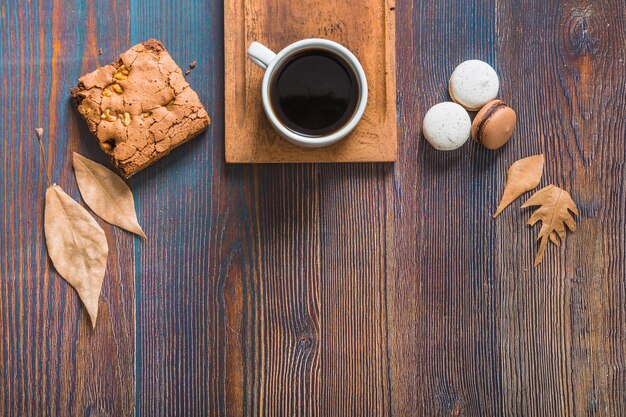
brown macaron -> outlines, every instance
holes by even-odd
[[[516,112],[500,100],[492,100],[485,105],[477,114],[472,124],[471,135],[473,139],[487,148],[493,150],[499,148],[508,142],[511,137],[516,125]]]

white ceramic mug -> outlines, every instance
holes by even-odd
[[[327,146],[340,140],[353,130],[363,115],[367,102],[368,95],[367,80],[363,69],[359,61],[347,48],[333,41],[315,38],[298,41],[286,47],[276,54],[265,46],[257,42],[252,42],[248,49],[248,55],[257,65],[265,70],[262,85],[262,99],[264,111],[275,130],[284,138],[295,145],[312,148]],[[359,100],[355,112],[349,121],[338,130],[327,135],[313,137],[300,134],[288,128],[279,120],[270,103],[270,85],[276,69],[284,62],[295,54],[312,48],[322,49],[340,57],[351,66],[358,80],[359,86]]]

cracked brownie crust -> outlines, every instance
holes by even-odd
[[[181,70],[158,40],[152,39],[133,47],[122,54],[116,62],[98,69],[80,78],[77,87],[70,90],[78,106],[78,111],[86,121],[91,132],[96,136],[103,151],[109,155],[114,165],[127,178],[166,155],[173,149],[197,135],[210,124],[210,119],[198,97],[185,80]]]

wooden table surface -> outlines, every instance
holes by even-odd
[[[292,165],[224,165],[223,4],[212,0],[6,1],[0,2],[0,376],[0,416],[487,416],[626,415],[626,1],[399,0],[397,4],[397,86],[399,153],[396,164]],[[73,151],[104,161],[70,99],[69,90],[78,77],[148,37],[160,38],[181,67],[196,59],[198,65],[187,77],[214,119],[209,131],[131,179],[140,220],[149,238],[147,243],[101,221],[111,247],[97,327],[93,330],[74,290],[54,271],[47,256],[43,232],[44,168],[32,131],[39,125],[46,129],[49,166],[56,182],[80,202],[70,157]],[[495,153],[470,143],[455,152],[437,152],[421,137],[421,120],[428,107],[447,99],[446,80],[456,64],[472,57],[492,63],[501,77],[501,97],[518,111],[518,128],[511,143]],[[579,229],[561,248],[551,246],[539,268],[532,268],[537,230],[524,225],[531,211],[519,209],[524,197],[492,221],[508,166],[519,158],[544,151],[547,158],[543,184],[554,183],[570,191],[580,210]]]

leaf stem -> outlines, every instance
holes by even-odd
[[[46,175],[47,182],[47,186],[53,185],[50,179],[50,175],[49,171],[48,164],[44,151],[43,144],[42,145],[43,128],[40,127],[35,129],[36,134],[38,141],[41,155],[43,162],[45,165],[45,169],[44,171]]]

